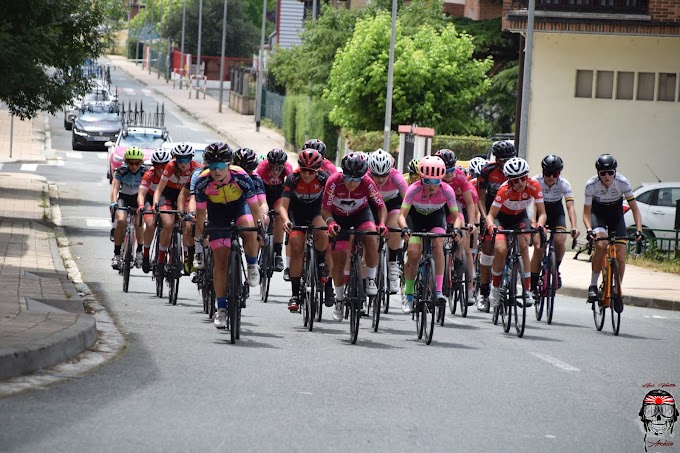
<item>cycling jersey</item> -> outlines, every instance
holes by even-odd
[[[255,170],[262,180],[265,186],[266,187],[271,186],[275,186],[282,187],[288,175],[293,174],[293,168],[290,162],[285,162],[283,165],[283,171],[276,176],[272,175],[270,168],[270,162],[265,159],[259,163],[256,170]]]
[[[357,188],[350,192],[343,182],[343,174],[337,171],[327,179],[322,201],[322,207],[328,210],[335,216],[349,216],[359,212],[366,208],[369,204],[369,199],[372,204],[379,208],[385,204],[377,187],[367,174],[363,176]]]
[[[257,197],[254,184],[249,175],[242,168],[235,166],[229,166],[228,182],[214,180],[209,171],[201,174],[196,182],[195,189],[196,206],[200,209],[207,209],[210,225],[226,226],[239,219],[235,214],[251,213],[245,204],[257,203]]]
[[[145,187],[147,191],[147,195],[153,195],[160,181],[161,176],[157,175],[156,171],[152,168],[145,172],[140,185],[141,187]]]
[[[601,182],[598,175],[591,177],[587,182],[585,188],[585,205],[621,205],[624,197],[629,201],[634,199],[632,188],[629,182],[624,176],[617,172],[611,185],[607,187]]]
[[[338,172],[338,170],[336,166],[329,160],[325,158],[322,164],[322,170],[328,174],[330,176]]]
[[[160,181],[166,181],[166,185],[163,194],[168,200],[176,201],[179,194],[184,185],[189,181],[191,176],[194,171],[201,167],[197,162],[192,161],[186,171],[181,172],[181,171],[174,160],[168,163],[167,163]]]
[[[409,186],[420,179],[418,175],[414,174],[413,175],[409,173],[403,173],[402,175]]]
[[[408,186],[401,173],[399,173],[396,169],[392,168],[385,183],[381,186],[376,185],[387,207],[388,213],[394,210],[398,210],[400,208],[403,197],[408,187]]]
[[[309,184],[303,181],[298,168],[294,172],[287,177],[284,186],[282,197],[290,199],[288,210],[289,217],[295,226],[309,225],[314,217],[320,215],[322,198],[325,186],[329,176],[323,171],[318,172],[313,180]]]
[[[485,200],[484,200],[487,211],[488,211],[497,193],[501,186],[507,179],[503,172],[501,167],[496,162],[492,162],[483,167],[478,178],[478,184],[479,190],[486,190]]]
[[[439,184],[436,192],[429,196],[425,191],[421,181],[417,181],[407,189],[401,208],[406,208],[410,210],[412,207],[418,213],[424,215],[430,215],[440,210],[446,205],[454,220],[458,214],[458,208],[454,190],[447,184]]]
[[[472,192],[472,188],[463,170],[457,167],[454,171],[454,176],[452,180],[448,181],[444,181],[453,188],[456,195],[457,202],[461,208],[466,207],[463,194],[468,191]]]
[[[265,185],[262,179],[255,171],[249,174],[254,184],[256,195],[259,204],[266,200],[265,189]]]
[[[544,203],[542,190],[540,184],[536,181],[532,179],[527,179],[525,188],[520,191],[514,189],[509,182],[503,183],[497,193],[493,201],[492,206],[498,207],[501,213],[512,216],[518,215],[524,212],[533,202],[540,203]]]
[[[573,201],[574,199],[571,185],[567,180],[561,177],[557,178],[556,182],[552,186],[548,186],[545,182],[543,175],[539,174],[532,178],[539,183],[542,189],[544,201],[546,203],[554,203],[561,202],[563,198],[567,201]]]
[[[201,175],[205,173],[209,173],[209,169],[204,167],[200,167],[195,170],[192,174],[190,179],[185,185],[185,189],[189,190],[190,195],[195,195],[195,186],[196,182]]]
[[[147,170],[147,166],[141,165],[136,173],[133,173],[124,162],[115,172],[114,177],[117,180],[121,183],[119,191],[119,194],[130,195],[136,196],[137,194],[144,175]]]

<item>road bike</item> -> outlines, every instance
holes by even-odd
[[[546,315],[546,323],[552,324],[556,291],[558,290],[558,273],[554,243],[554,239],[555,234],[570,234],[572,233],[562,230],[551,231],[550,237],[547,242],[547,246],[545,250],[537,288],[537,299],[534,306],[537,321],[541,321],[544,311]],[[572,240],[572,250],[576,245],[576,239]]]
[[[597,300],[592,302],[593,317],[596,329],[601,332],[605,321],[607,308],[610,309],[614,335],[618,335],[620,328],[621,314],[624,305],[621,284],[621,279],[619,265],[617,258],[617,241],[635,241],[635,237],[621,236],[615,236],[611,231],[609,237],[597,238],[593,241],[608,241],[606,254],[603,258],[602,276],[602,280],[598,289],[598,296]],[[636,243],[636,253],[640,254],[642,250],[642,242]]]
[[[269,210],[269,224],[266,230],[266,233],[268,237],[268,244],[265,246],[260,248],[260,252],[258,257],[258,261],[260,276],[260,297],[263,303],[267,303],[270,287],[271,279],[273,276],[275,255],[273,238],[274,218],[278,213],[274,210]]]
[[[387,244],[382,235],[379,239],[378,252],[379,261],[377,266],[376,277],[377,295],[368,297],[367,312],[366,314],[372,317],[372,327],[375,333],[378,331],[380,316],[383,310],[386,314],[389,307],[389,292],[388,287],[389,283],[387,256]],[[400,229],[389,228],[389,232],[401,232]]]
[[[209,242],[202,237],[196,238],[196,242],[203,244],[203,268],[196,268],[194,276],[191,280],[196,284],[202,299],[204,313],[208,314],[210,319],[213,318],[216,310],[215,303],[215,296],[212,277],[213,265],[213,259],[212,250],[209,245]],[[207,227],[207,220],[205,224]],[[192,237],[194,233],[192,230]]]
[[[526,323],[526,297],[528,289],[526,283],[524,265],[518,239],[520,235],[537,233],[536,228],[517,230],[495,230],[491,240],[494,245],[496,234],[505,234],[508,242],[508,251],[501,281],[501,285],[498,305],[494,308],[492,320],[496,325],[500,314],[504,331],[508,333],[511,326],[513,316],[517,337],[523,337]],[[545,243],[545,237],[541,235],[542,247]]]
[[[155,222],[155,230],[150,252],[150,263],[152,278],[155,282],[156,297],[163,298],[163,293],[164,271],[163,266],[158,266],[158,261],[160,237],[162,230],[162,224],[160,221],[160,217],[154,210],[145,210],[143,214],[155,214],[154,224]]]
[[[119,274],[122,274],[123,278],[123,291],[127,293],[129,289],[130,272],[135,259],[135,248],[137,244],[135,225],[137,210],[131,207],[124,207],[126,208],[117,207],[116,210],[127,211],[127,218],[124,238],[121,249],[122,251],[122,262],[120,267],[119,265]],[[141,215],[140,217],[140,225],[141,227]]]
[[[467,267],[467,256],[463,251],[460,261],[454,258],[461,246],[449,237],[444,244],[444,254],[445,270],[442,291],[448,301],[449,309],[451,314],[455,314],[459,305],[461,317],[467,317],[468,309],[467,298],[468,300],[468,284],[471,280]],[[445,306],[441,310],[437,309],[436,320],[443,327],[446,313]],[[470,234],[470,245],[471,247],[473,238]],[[468,228],[461,228],[461,230],[468,230]]]
[[[182,218],[187,214],[183,211],[171,210],[162,210],[160,214],[169,214],[174,215],[174,223],[172,231],[170,244],[167,252],[166,263],[164,270],[164,277],[169,289],[168,294],[169,304],[176,305],[178,297],[179,281],[184,271],[183,267],[184,257]]]

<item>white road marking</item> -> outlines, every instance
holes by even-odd
[[[551,356],[546,355],[533,352],[531,354],[544,361],[550,364],[566,371],[581,371],[581,370],[569,364]]]
[[[149,96],[153,96],[154,94],[152,90],[148,89],[143,89],[141,90],[143,94],[144,95]]]
[[[3,166],[3,164],[0,164],[0,172]]]
[[[110,229],[111,227],[111,220],[109,219],[103,218],[105,219],[99,218],[86,218],[86,225],[89,227]]]
[[[124,88],[124,90],[127,95],[134,96],[135,94],[135,89],[133,88]]]
[[[37,168],[38,164],[22,164],[20,168],[21,171],[26,171],[33,172],[37,170]]]
[[[52,159],[48,160],[48,165],[53,166],[63,166],[64,164],[64,162],[61,157],[56,158],[58,159]]]
[[[65,152],[67,158],[75,158],[82,159],[83,156],[81,152]]]
[[[555,439],[556,437],[555,435],[551,435],[547,434],[543,437],[551,439]]]

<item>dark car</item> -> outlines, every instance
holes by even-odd
[[[72,137],[72,147],[74,150],[85,149],[106,149],[105,143],[111,141],[115,141],[122,127],[121,118],[117,111],[108,109],[104,110],[94,110],[90,109],[82,112],[75,120],[73,124]]]

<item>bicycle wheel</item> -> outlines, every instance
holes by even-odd
[[[316,297],[317,304],[316,311],[316,322],[320,322],[322,318],[322,310],[324,305],[325,297],[325,283],[319,282],[316,287],[317,294]]]
[[[169,273],[170,277],[168,278],[169,290],[169,301],[172,305],[176,305],[178,297],[179,280],[183,263],[182,264],[181,249],[182,245],[180,232],[173,234],[170,259],[171,261],[171,270]]]
[[[510,305],[508,301],[510,297],[514,297],[514,294],[510,294],[509,285],[510,287],[510,279],[508,265],[506,262],[501,282],[502,282],[499,294],[499,301],[498,308],[504,332],[509,332],[511,323],[510,314]]]
[[[513,272],[511,278],[511,291],[514,287],[515,296],[507,298],[512,305],[513,314],[515,319],[514,323],[515,325],[517,335],[520,339],[524,334],[526,318],[526,289],[523,263],[520,258],[513,263]]]
[[[547,280],[547,287],[546,308],[546,320],[548,324],[552,323],[554,308],[556,294],[558,281],[558,277],[555,256],[554,252],[550,254],[549,265],[549,272]]]
[[[453,264],[452,257],[450,251],[446,250],[444,252],[445,255],[444,260],[445,265],[444,270],[444,275],[442,287],[442,293],[446,296],[448,303],[449,309],[451,314],[455,314],[457,310],[457,305],[455,297],[455,290],[453,281],[452,276],[452,272]]]
[[[432,340],[435,321],[436,295],[436,286],[434,272],[434,260],[430,258],[429,267],[425,271],[425,280],[427,283],[424,288],[425,290],[426,298],[422,306],[422,322],[424,326],[424,337],[427,345],[431,344]]]
[[[206,291],[209,302],[209,318],[213,319],[215,315],[216,309],[216,302],[214,289],[213,282],[213,259],[212,250],[209,248],[204,251],[204,272],[205,282],[204,287]]]
[[[541,321],[543,315],[544,309],[547,305],[547,293],[548,281],[550,269],[548,269],[542,265],[540,271],[538,284],[537,288],[538,300],[536,300],[534,306],[535,312],[535,316],[537,321]],[[548,268],[550,265],[548,263]]]
[[[413,317],[416,323],[416,331],[418,340],[422,339],[424,331],[424,325],[422,317],[422,305],[424,302],[425,292],[424,288],[425,284],[423,280],[423,273],[419,267],[414,286],[414,294],[413,292],[414,308]]]
[[[351,266],[349,283],[350,287],[349,295],[350,333],[350,339],[352,344],[356,343],[358,337],[358,333],[361,315],[360,311],[362,304],[363,283],[361,278],[360,259],[358,259],[353,262]]]
[[[463,258],[463,269],[462,278],[459,284],[459,300],[461,312],[461,317],[467,317],[468,309],[467,301],[468,297],[468,292],[467,288],[468,276],[467,266],[465,260],[465,255]]]
[[[313,325],[315,320],[317,304],[317,294],[316,287],[318,283],[318,271],[316,261],[316,253],[313,247],[308,252],[308,263],[307,284],[305,288],[306,296],[305,294],[306,306],[308,311],[309,321],[308,319],[309,327],[309,332],[313,331]]]
[[[379,260],[377,270],[376,280],[378,287],[378,291],[377,295],[369,298],[369,309],[372,310],[372,327],[375,333],[376,331],[377,333],[379,325],[381,312],[386,291],[386,283],[385,279],[386,275],[385,270],[385,260],[384,247],[379,256]]]
[[[130,232],[130,230],[126,228],[125,238],[123,244],[123,267],[122,271],[123,275],[123,291],[127,294],[129,287],[129,283],[130,273],[132,262],[132,244],[134,241],[134,234]]]
[[[621,313],[617,312],[615,308],[619,300],[621,304],[623,304],[619,270],[618,263],[615,259],[611,266],[612,271],[611,294],[610,312],[611,316],[614,335],[619,335]]]
[[[274,251],[273,246],[274,248],[273,240],[270,239],[268,245],[262,248],[260,254],[260,296],[263,303],[268,303],[268,296],[270,285],[271,273],[269,272],[272,265]]]
[[[593,315],[595,326],[598,331],[602,330],[605,321],[606,315],[606,308],[603,301],[604,293],[603,289],[607,282],[606,263],[605,267],[602,271],[602,282],[599,288],[598,293],[598,299],[592,303]]]
[[[240,335],[238,331],[240,324],[239,320],[241,283],[241,259],[238,251],[233,248],[230,255],[228,299],[228,312],[229,320],[228,324],[230,331],[230,340],[233,345]]]

